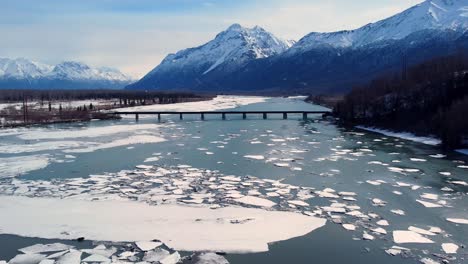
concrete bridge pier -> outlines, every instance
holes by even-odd
[[[263,113],[263,119],[267,119],[267,113]]]
[[[245,112],[243,113],[242,114],[244,121],[247,117],[247,114]]]
[[[303,113],[303,120],[307,120],[308,118],[308,117],[307,113]]]
[[[226,120],[226,113],[222,113],[222,119],[225,120]]]
[[[205,116],[204,113],[201,113],[201,120],[205,120]]]
[[[179,119],[182,120],[183,120],[183,114],[181,112],[179,115]]]
[[[138,121],[139,121],[139,114],[135,114],[135,120]]]
[[[288,117],[287,113],[283,113],[283,119],[287,119]]]

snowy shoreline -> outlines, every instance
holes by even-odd
[[[437,146],[441,144],[441,140],[433,137],[423,137],[417,136],[412,133],[406,132],[396,132],[384,129],[381,129],[373,127],[369,127],[358,125],[360,126],[354,126],[359,129],[384,135],[416,142],[422,143],[428,145]]]

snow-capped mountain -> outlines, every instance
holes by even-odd
[[[238,24],[234,24],[226,30],[220,33],[211,41],[201,46],[180,51],[175,54],[170,54],[154,69],[145,76],[141,81],[134,84],[132,88],[142,87],[142,84],[158,87],[173,79],[176,83],[173,88],[183,88],[186,83],[183,78],[200,79],[209,78],[214,75],[219,74],[225,74],[236,70],[253,60],[261,59],[280,54],[290,48],[293,42],[280,39],[260,27],[246,28]]]
[[[51,66],[32,61],[23,58],[13,59],[15,60],[4,58],[0,58],[0,78],[15,78],[19,79],[24,78],[38,78],[46,75],[52,71],[53,66]]]
[[[464,32],[468,27],[468,0],[427,0],[400,13],[386,19],[374,23],[368,24],[358,29],[327,33],[318,33],[314,32],[309,34],[303,38],[291,49],[290,53],[304,51],[313,48],[327,45],[338,48],[355,47],[363,46],[386,40],[399,40],[404,38],[415,32],[426,30],[453,31]]]
[[[131,82],[132,78],[122,73],[116,69],[104,67],[98,68],[92,68],[84,63],[70,61],[64,62],[53,66],[21,58],[16,59],[0,58],[0,88],[70,88],[122,88]]]
[[[130,89],[173,89],[218,92],[298,91],[300,93],[318,93],[341,92],[350,90],[353,86],[363,84],[384,73],[401,72],[403,65],[410,66],[440,56],[452,55],[460,50],[468,51],[468,0],[427,0],[400,13],[378,22],[369,24],[358,29],[328,33],[310,33],[290,47],[292,43],[278,39],[269,33],[258,27],[247,29],[236,24],[217,35],[215,39],[202,46],[184,50],[166,57],[164,61],[140,81],[129,86]]]

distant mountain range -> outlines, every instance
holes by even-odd
[[[406,67],[435,57],[448,55],[468,48],[468,0],[428,0],[384,20],[366,25],[358,29],[328,33],[311,33],[301,39],[296,43],[279,39],[272,34],[259,27],[244,28],[237,24],[218,34],[215,39],[201,46],[180,51],[169,55],[155,68],[140,80],[128,86],[128,89],[184,90],[218,92],[285,92],[331,93],[348,91],[354,86],[365,83],[384,73],[398,72]]]
[[[82,63],[69,61],[53,66],[21,58],[15,59],[0,58],[0,89],[94,89],[120,89],[131,83],[132,79],[128,76],[115,69],[105,67],[99,68],[92,68],[87,65]]]

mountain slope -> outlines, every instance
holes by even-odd
[[[306,50],[324,45],[329,45],[336,48],[355,47],[363,46],[387,40],[398,40],[403,39],[415,32],[427,30],[454,31],[465,31],[468,27],[468,1],[464,0],[429,0],[421,3],[393,16],[375,23],[368,24],[356,30],[350,30],[328,33],[318,33],[314,32],[309,34],[300,40],[289,52],[302,52]]]
[[[162,89],[182,89],[196,85],[204,81],[221,77],[242,67],[251,61],[261,59],[280,54],[287,50],[293,43],[281,40],[270,33],[259,27],[249,28],[244,28],[238,24],[234,24],[224,31],[220,33],[211,41],[201,46],[180,51],[175,54],[168,55],[161,63],[138,82],[129,86],[129,88],[136,89],[142,88],[147,89],[164,88]]]
[[[0,58],[0,88],[19,89],[25,88],[44,89],[53,89],[57,88],[68,89],[80,89],[84,88],[93,89],[122,88],[133,80],[128,76],[115,69],[109,68],[92,68],[85,64],[71,61],[61,63],[55,66],[48,65],[22,58],[14,59]]]

